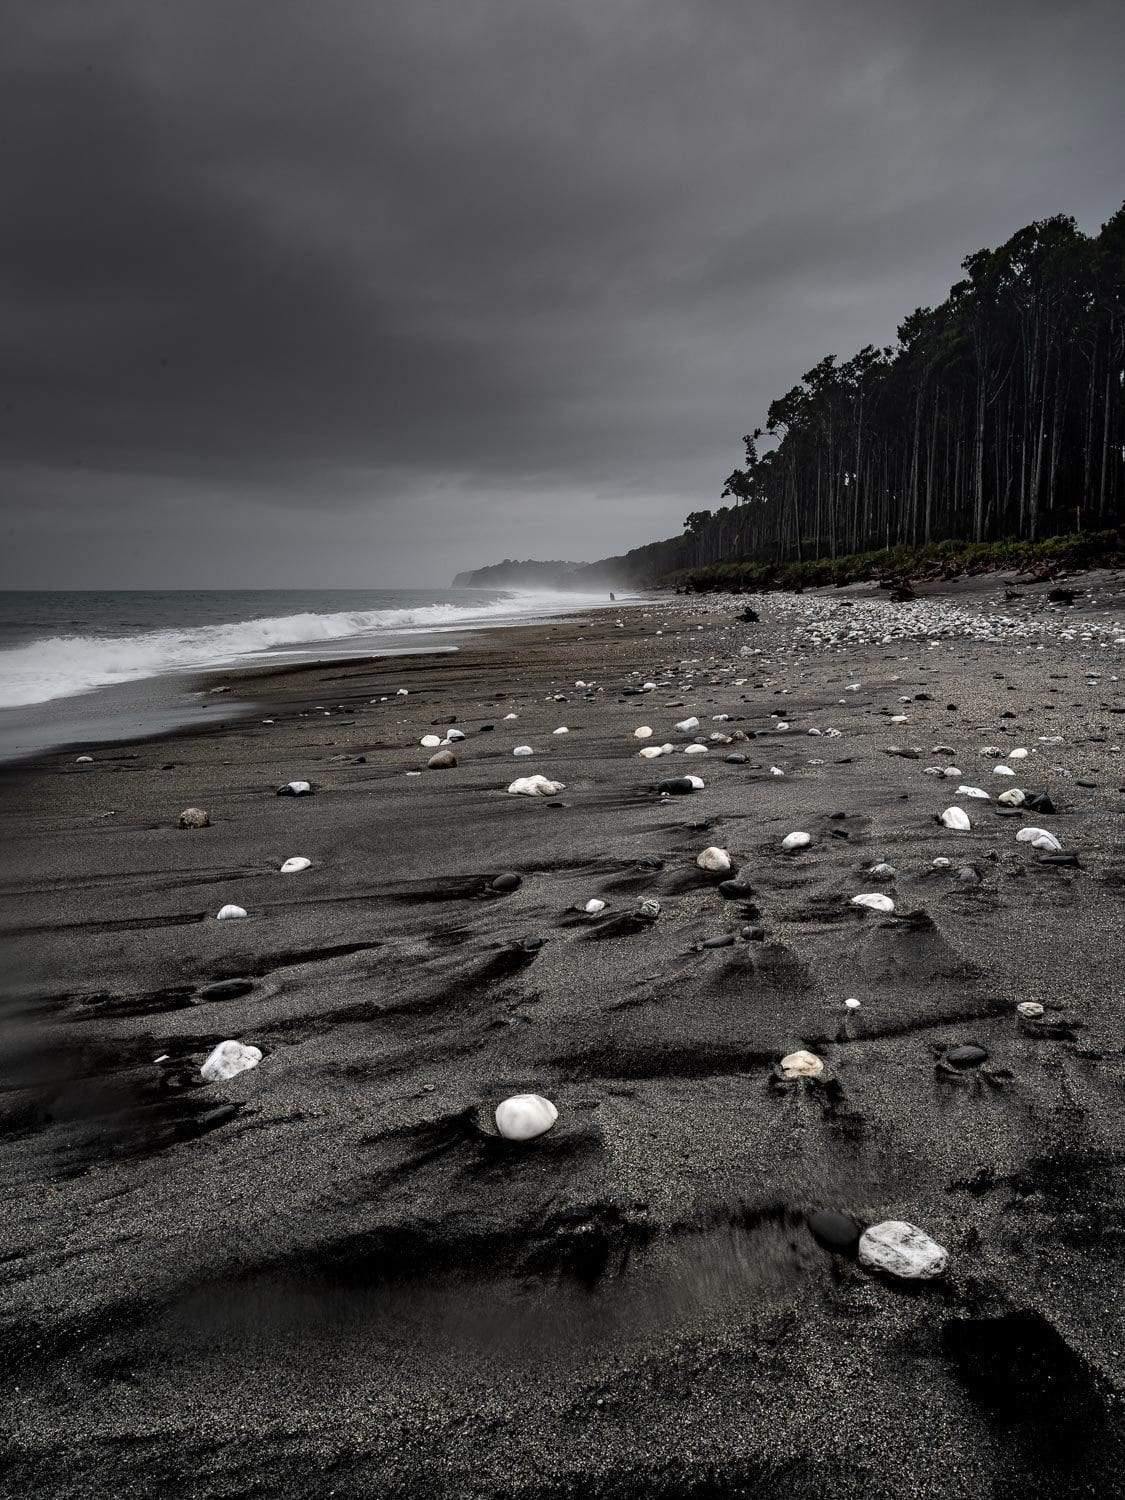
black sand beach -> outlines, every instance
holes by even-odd
[[[1065,610],[1034,587],[1005,602],[1002,579],[896,607],[869,589],[755,600],[761,623],[740,621],[744,601],[675,601],[473,637],[456,655],[357,660],[208,680],[258,704],[253,714],[139,743],[51,753],[0,774],[4,838],[1,1297],[4,1399],[0,1494],[70,1497],[623,1497],[1104,1497],[1121,1491],[1125,879],[1121,581],[1101,575]],[[915,1224],[950,1252],[947,1275],[921,1284],[882,1277],[817,1242],[807,1216],[820,1210]],[[533,1090],[555,1101],[558,1125],[529,1143],[500,1140],[491,1113],[503,1097]],[[262,1049],[261,1065],[221,1084],[201,1080],[203,1058],[229,1037]],[[460,728],[456,769],[428,771],[421,736]],[[740,888],[723,894],[695,857],[711,844],[730,850]],[[819,1078],[783,1081],[776,1063],[798,1048],[824,1059]],[[996,802],[1008,786],[1049,793],[1056,811],[1034,814]],[[554,797],[507,796],[509,782],[536,772],[565,783]],[[1027,824],[1048,828],[1070,863],[1015,840]],[[655,784],[691,770],[706,789],[662,798]],[[984,747],[1029,750],[1003,779]],[[849,904],[873,890],[894,898],[891,916]],[[952,804],[970,815],[968,834],[934,822]],[[946,1054],[969,1043],[988,1057],[960,1068]],[[177,827],[187,806],[207,809],[211,827]],[[709,752],[685,758],[692,714]],[[314,783],[310,797],[276,796],[295,777]],[[780,851],[792,830],[813,835],[807,850]],[[667,740],[678,752],[648,761],[637,750]],[[655,922],[633,914],[646,895],[662,903]],[[246,907],[247,920],[216,922],[225,902]],[[277,873],[294,854],[313,861],[301,874]]]

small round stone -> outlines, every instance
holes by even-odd
[[[818,1077],[824,1072],[824,1064],[822,1059],[807,1050],[799,1050],[782,1057],[779,1066],[783,1076],[787,1079],[808,1078]]]
[[[840,1253],[853,1254],[858,1246],[861,1233],[860,1227],[848,1216],[831,1211],[821,1210],[808,1214],[806,1222],[812,1235],[822,1247]]]
[[[1045,1008],[1041,1003],[1028,1001],[1017,1004],[1016,1009],[1019,1016],[1026,1020],[1034,1020],[1042,1018],[1045,1013]]]
[[[558,1111],[553,1102],[537,1094],[524,1094],[507,1098],[498,1105],[495,1111],[495,1121],[499,1134],[507,1140],[521,1141],[535,1138],[549,1131],[558,1120]]]
[[[198,829],[210,826],[210,819],[207,810],[195,807],[190,807],[183,810],[179,816],[178,822],[181,829]]]
[[[964,1068],[976,1066],[986,1061],[989,1055],[986,1049],[974,1044],[968,1044],[950,1049],[944,1055],[944,1062],[956,1068]]]

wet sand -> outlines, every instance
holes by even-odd
[[[4,842],[0,1289],[4,1405],[0,1493],[57,1497],[862,1497],[1104,1497],[1116,1492],[1122,1460],[1125,783],[1120,580],[1108,578],[1072,611],[1050,610],[1040,589],[1005,603],[1001,579],[933,598],[976,619],[1012,618],[992,639],[889,633],[911,614],[864,591],[758,600],[761,624],[739,622],[743,601],[678,601],[474,636],[455,656],[409,656],[210,678],[256,710],[151,741],[54,753],[0,773]],[[814,1240],[806,1216],[820,1208],[917,1224],[950,1252],[947,1276],[918,1286],[877,1276]],[[508,1144],[489,1125],[498,1100],[530,1090],[554,1100],[560,1120],[539,1140]],[[261,1048],[261,1065],[225,1083],[203,1083],[199,1065],[227,1037]],[[744,889],[726,898],[694,859],[709,844],[730,849]],[[458,768],[429,771],[418,739],[456,722]],[[733,741],[688,758],[674,724],[691,714]],[[1056,863],[1014,837],[1025,824],[1045,825],[1079,863]],[[1050,793],[1056,813],[1030,816],[995,801],[1011,785]],[[776,1063],[798,1047],[824,1058],[821,1078],[783,1082]],[[505,795],[512,779],[539,772],[566,784],[548,800]],[[1012,780],[995,776],[988,746],[1031,750]],[[655,783],[691,770],[706,790],[662,799]],[[893,896],[893,916],[855,909],[849,898],[875,889]],[[979,1067],[951,1068],[946,1052],[969,1042],[988,1051]],[[933,821],[950,804],[970,814],[966,835]],[[204,985],[245,978],[246,993],[212,999]],[[186,806],[208,809],[210,828],[177,827]],[[295,777],[315,783],[310,798],[276,796]],[[641,896],[661,901],[657,922],[633,918]],[[789,856],[779,842],[797,828],[814,842]],[[637,749],[668,740],[678,753],[645,761]],[[246,921],[214,920],[229,901],[248,909]],[[609,903],[596,921],[575,910],[594,896]],[[277,873],[292,854],[314,861],[302,874]],[[987,802],[954,795],[962,781],[989,791]],[[1016,1017],[1022,1000],[1046,1007],[1039,1022]],[[508,894],[489,885],[509,870],[523,882]]]

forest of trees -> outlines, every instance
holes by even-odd
[[[1058,216],[1027,225],[996,250],[981,250],[963,260],[964,277],[937,308],[919,308],[903,321],[894,347],[866,347],[845,363],[829,354],[768,409],[765,427],[745,437],[745,462],[724,483],[725,508],[689,515],[675,565],[690,567],[740,558],[799,561],[953,538],[1033,540],[1066,532],[1109,529],[1119,524],[1125,492],[1125,205],[1092,237],[1081,232],[1072,217]],[[768,452],[759,451],[766,433],[775,442]]]

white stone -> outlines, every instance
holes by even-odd
[[[699,868],[712,873],[728,873],[732,867],[731,857],[726,850],[715,846],[711,846],[700,852],[696,859],[696,863]]]
[[[510,1097],[501,1102],[495,1110],[495,1122],[500,1135],[506,1139],[518,1141],[533,1139],[549,1131],[558,1119],[558,1111],[553,1102],[538,1094],[523,1094]]]
[[[246,910],[238,905],[230,904],[226,904],[217,912],[217,920],[222,921],[247,918],[248,914]]]
[[[565,789],[564,783],[552,781],[541,775],[534,775],[529,777],[518,778],[507,787],[507,793],[512,795],[547,796],[552,796]]]
[[[81,755],[76,758],[75,764],[86,764],[93,763],[93,757],[89,755]]]
[[[708,754],[708,746],[694,743],[684,747],[684,754],[690,755]]]
[[[1035,827],[1023,827],[1016,834],[1016,841],[1030,843],[1033,848],[1052,853],[1058,853],[1062,851],[1062,846],[1058,839],[1047,830]]]
[[[690,733],[699,728],[700,722],[697,717],[691,716],[683,721],[676,723],[675,728],[679,731],[685,733]]]
[[[1017,787],[1013,787],[998,795],[998,802],[1005,805],[1019,807],[1026,799],[1026,795],[1024,791]]]
[[[653,730],[650,726],[642,725],[635,729],[633,732],[634,737],[638,739],[646,739],[651,738],[653,734]]]
[[[298,873],[310,868],[312,862],[309,858],[301,856],[294,856],[286,859],[280,867],[280,873],[287,874]]]
[[[969,797],[975,799],[990,800],[990,794],[986,791],[978,787],[962,784],[957,787],[957,794]]]
[[[1017,1012],[1023,1019],[1040,1019],[1044,1014],[1044,1006],[1037,1002],[1022,1002],[1016,1005]]]
[[[947,778],[958,778],[962,776],[963,772],[959,767],[953,766],[947,766],[942,771],[942,775]]]
[[[932,862],[933,868],[942,869],[950,867],[951,863],[951,859],[944,857],[936,857]]]
[[[665,747],[661,746],[644,746],[638,753],[640,757],[648,759],[659,758],[667,753]]]
[[[850,1010],[857,1010],[862,1007],[859,999],[854,997],[845,999],[845,1007]]]
[[[440,737],[434,734],[425,734],[420,741],[420,746],[424,748],[433,749],[437,748],[441,743]]]
[[[1006,758],[1010,760],[1027,758],[1029,754],[1028,749],[1020,747],[1012,749],[1008,754]]]
[[[962,808],[951,806],[941,813],[940,820],[943,825],[953,831],[966,832],[971,830],[971,822]]]
[[[311,783],[305,780],[296,780],[288,783],[288,790],[295,796],[307,795],[312,791]]]
[[[864,1266],[904,1279],[932,1279],[943,1275],[948,1265],[948,1252],[919,1228],[907,1222],[890,1220],[871,1226],[862,1233],[859,1244],[859,1260]]]
[[[794,1079],[804,1077],[819,1077],[824,1071],[823,1059],[806,1050],[799,1050],[783,1057],[780,1062],[781,1071],[786,1079]]]
[[[566,726],[560,726],[551,732],[555,735],[564,735],[569,733],[569,728]]]
[[[524,757],[533,755],[535,750],[530,746],[525,745],[515,746],[512,753],[515,757]]]
[[[701,790],[705,789],[705,782],[701,777],[689,773],[684,779],[690,782],[694,790]]]
[[[446,738],[446,742],[463,741],[466,737],[464,733],[458,729],[454,728],[450,728],[447,733]]]
[[[863,893],[851,898],[850,904],[867,908],[879,912],[890,913],[895,910],[895,903],[891,898],[881,893]]]
[[[518,718],[518,714],[514,712],[510,712],[504,716],[505,721],[511,720],[515,720]]]
[[[897,873],[897,868],[887,862],[883,861],[871,867],[868,873],[879,879],[892,879]]]
[[[592,898],[586,902],[583,909],[587,914],[596,915],[605,910],[607,903],[599,898]]]
[[[993,775],[1004,776],[1015,776],[1015,771],[1010,766],[999,764],[993,768]]]
[[[786,836],[782,841],[781,847],[786,852],[808,847],[812,841],[811,835],[805,832],[795,831]]]
[[[255,1067],[261,1062],[263,1054],[259,1048],[233,1040],[227,1040],[217,1045],[204,1062],[200,1071],[204,1080],[208,1082],[224,1081]]]

